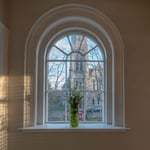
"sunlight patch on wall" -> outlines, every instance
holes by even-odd
[[[0,79],[0,150],[6,150],[7,148],[7,136],[8,120],[8,78],[5,76],[1,76]]]
[[[7,99],[8,93],[7,88],[8,90],[8,80],[6,76],[1,76],[0,79],[0,100]]]
[[[25,76],[24,79],[24,127],[25,127],[29,126],[30,122],[30,100],[31,86],[31,80],[30,76]]]

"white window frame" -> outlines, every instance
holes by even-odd
[[[90,39],[91,41],[95,42],[96,45],[94,47],[96,46],[100,51],[102,59],[103,60],[97,60],[98,63],[98,61],[102,63],[103,63],[104,67],[103,65],[104,69],[103,67],[104,74],[106,74],[105,72],[106,68],[105,64],[105,60],[104,60],[105,58],[104,53],[105,55],[104,49],[103,51],[102,47],[99,42],[97,44],[97,39],[92,39],[94,38],[89,36],[91,35],[85,35],[82,30],[85,30],[83,29],[75,28],[75,29],[74,31],[71,27],[71,31],[73,32],[68,32],[66,35],[66,31],[69,30],[70,31],[69,27],[68,29],[66,30],[65,31],[65,36],[61,30],[61,34],[57,36],[55,40],[54,38],[54,42],[51,43],[50,44],[46,50],[45,48],[45,50],[47,54],[45,59],[46,61],[44,65],[45,65],[46,70],[45,74],[42,75],[44,75],[46,80],[45,81],[45,85],[43,89],[44,91],[46,90],[45,87],[47,88],[47,83],[46,85],[47,79],[47,56],[50,52],[51,48],[52,45],[56,43],[55,42],[58,42],[60,38],[68,36],[72,34],[79,34]],[[98,123],[103,123],[105,121],[106,123],[105,115],[104,111],[102,111],[102,120],[100,121],[85,121],[85,120],[80,122],[80,124],[87,123],[93,123],[91,122]],[[76,61],[80,63],[77,63],[75,66],[75,70],[76,68],[77,72],[80,71],[84,71],[79,69],[81,69],[80,65],[84,62],[82,62]],[[52,123],[56,121],[48,121],[48,119],[46,119],[48,115],[48,108],[45,113],[45,119],[44,123],[49,123],[47,122]],[[78,87],[79,89],[79,85],[80,81],[76,80],[75,84],[77,89]],[[75,53],[78,55],[76,55],[76,59],[80,58],[81,57],[81,59],[83,59],[83,56],[82,57],[81,56],[79,53]],[[48,102],[47,98],[48,98],[46,95],[46,100],[44,108],[47,108],[48,104]],[[92,103],[94,104],[92,104],[94,107],[95,102],[94,98],[93,97]],[[89,49],[87,53],[86,51],[86,55],[83,55],[85,56],[87,56],[90,50]],[[102,103],[106,104],[105,103],[105,98],[104,98]],[[67,107],[67,103],[65,103],[65,107]],[[103,106],[102,110],[105,110],[104,109],[103,104],[102,108]],[[104,82],[104,87],[105,85],[105,80]],[[63,122],[66,123],[66,120]],[[84,102],[82,103],[85,103],[85,99]],[[48,61],[51,62],[51,60]],[[90,87],[93,88],[93,87],[94,86]],[[67,113],[68,112],[64,113],[67,114]],[[101,46],[101,50],[100,48]],[[77,66],[78,64],[78,68]],[[94,88],[93,90],[95,90]],[[56,122],[58,122],[57,120]],[[61,35],[62,34],[64,35]],[[100,42],[100,39],[99,40]],[[67,63],[67,60],[66,61]],[[104,92],[105,94],[105,91]],[[85,108],[84,109],[85,111]]]
[[[107,94],[104,96],[107,96],[107,101],[105,105],[107,111],[105,113],[107,117],[105,117],[106,127],[111,126],[110,128],[114,128],[118,127],[125,128],[125,106],[124,83],[124,52],[123,43],[119,32],[113,23],[100,11],[86,5],[78,4],[66,4],[51,10],[47,12],[38,19],[33,25],[29,33],[26,41],[25,50],[25,62],[24,85],[24,119],[23,128],[34,127],[34,128],[41,124],[45,128],[44,126],[45,102],[42,100],[45,99],[45,93],[43,92],[45,76],[42,72],[45,72],[43,64],[44,60],[46,54],[45,49],[47,49],[52,40],[63,33],[74,30],[80,30],[91,35],[96,39],[98,39],[106,53],[107,58],[106,59],[105,65],[107,65],[106,79],[106,86]],[[96,127],[100,129],[104,127],[100,125]],[[94,126],[88,127],[93,129]],[[59,128],[63,129],[66,127],[61,127]]]

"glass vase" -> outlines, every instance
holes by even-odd
[[[77,127],[78,127],[79,123],[78,109],[78,107],[71,107],[70,110],[70,126],[74,128]]]

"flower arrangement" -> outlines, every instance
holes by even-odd
[[[68,101],[70,105],[70,123],[71,127],[77,127],[78,125],[78,119],[79,121],[78,114],[78,107],[81,100],[83,96],[81,96],[81,91],[74,88],[75,89],[71,90],[69,100]]]
[[[69,100],[68,101],[72,108],[73,107],[78,107],[78,106],[80,102],[83,97],[82,95],[81,97],[81,91],[74,88],[75,89],[71,90]]]

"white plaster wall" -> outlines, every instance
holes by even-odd
[[[58,150],[62,149],[69,150],[92,150],[90,149],[99,150],[101,149],[106,150],[149,150],[150,148],[149,138],[150,128],[150,122],[149,118],[150,110],[149,108],[150,104],[150,52],[149,44],[150,38],[150,2],[147,0],[95,0],[88,0],[84,1],[78,0],[57,0],[53,1],[49,0],[11,0],[10,4],[10,34],[9,57],[9,127],[8,131],[9,135],[8,144],[8,150]],[[65,3],[80,3],[92,6],[100,10],[108,16],[117,27],[121,34],[124,43],[125,53],[125,86],[126,94],[125,92],[126,104],[126,125],[132,130],[122,133],[50,133],[24,133],[17,131],[17,128],[21,127],[23,122],[23,84],[24,62],[25,41],[30,28],[37,18],[50,9]]]

